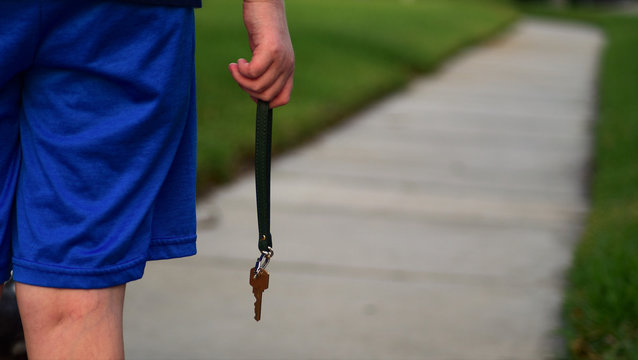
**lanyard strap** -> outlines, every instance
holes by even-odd
[[[272,129],[272,110],[267,102],[258,101],[256,119],[255,148],[255,172],[256,194],[257,209],[259,236],[258,247],[261,253],[267,252],[272,253],[272,237],[270,233],[270,185],[271,163]]]

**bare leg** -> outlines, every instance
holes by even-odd
[[[125,285],[110,288],[88,290],[47,288],[17,283],[16,290],[18,303],[24,329],[27,352],[30,360],[51,359],[124,359],[122,327],[122,320]]]

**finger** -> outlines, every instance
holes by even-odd
[[[249,95],[254,102],[258,102],[260,100],[261,96],[258,94],[251,92],[249,89],[245,88],[238,83],[239,87],[246,93]]]
[[[256,81],[251,79],[246,78],[240,73],[239,68],[239,60],[238,63],[233,63],[229,64],[228,68],[232,76],[239,86],[245,91],[252,95],[256,93],[253,89],[253,86]]]
[[[238,64],[236,63],[233,63],[229,64],[228,69],[231,74],[231,75],[236,82],[242,90],[246,92],[256,101],[255,97],[253,96],[252,91],[248,88],[244,86],[244,82],[249,81],[249,79],[244,78],[240,73],[238,69]]]
[[[270,89],[276,86],[277,82],[281,76],[281,73],[276,69],[274,69],[274,64],[269,70],[260,77],[256,79],[243,78],[241,84],[243,87],[248,89],[252,92],[261,94],[266,93]]]
[[[293,78],[289,77],[283,88],[279,94],[275,98],[270,101],[270,108],[274,108],[285,105],[289,103],[293,87]]]
[[[265,90],[260,93],[261,97],[267,101],[271,101],[275,98],[281,93],[289,78],[289,74],[285,73],[287,74],[282,74],[277,78],[273,84],[272,84]]]
[[[254,50],[252,59],[249,63],[244,59],[239,59],[238,63],[239,67],[239,71],[244,77],[253,79],[258,78],[264,74],[268,69],[274,61],[274,57],[267,54],[262,51],[261,52],[259,47]]]
[[[293,79],[294,69],[288,69],[283,73],[281,74],[268,90],[263,92],[265,98],[269,98],[271,101],[278,97],[283,91],[288,91],[289,93],[292,89],[292,83]]]
[[[270,101],[278,95],[282,90],[291,76],[293,72],[287,72],[283,74],[279,73],[274,69],[263,75],[262,78],[254,80],[243,77],[238,68],[241,65],[233,63],[229,65],[229,69],[233,77],[240,87],[251,96],[266,101]]]
[[[245,64],[245,60],[239,59],[237,63],[233,63],[229,65],[229,70],[238,84],[247,91],[253,94],[262,94],[271,88],[276,82],[280,75],[274,65],[273,65],[263,74],[258,78],[254,79],[245,77],[240,71],[242,64]]]
[[[228,65],[228,69],[235,81],[239,83],[239,80],[243,79],[238,69],[238,64],[236,63],[231,63]]]
[[[260,79],[256,80],[243,77],[239,70],[241,60],[238,60],[238,63],[231,63],[228,67],[233,77],[240,87],[256,101],[258,99],[272,103],[271,107],[276,107],[284,105],[289,102],[290,94],[293,82],[292,77],[294,70],[289,70],[282,74],[278,72],[273,64],[267,74],[262,75],[268,77],[275,77],[273,84],[266,84]],[[269,78],[268,82],[272,81]]]

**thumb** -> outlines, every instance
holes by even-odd
[[[238,63],[238,69],[241,75],[248,78],[254,79],[259,77],[265,73],[272,63],[273,58],[265,55],[257,49],[254,50],[253,56],[250,62],[248,62],[244,59],[239,59],[237,63]]]

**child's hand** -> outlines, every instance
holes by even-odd
[[[287,24],[283,0],[243,0],[243,11],[244,23],[248,32],[252,58],[250,62],[243,59],[229,65],[229,69],[233,77],[243,90],[247,92],[254,100],[258,99],[269,102],[272,108],[288,104],[293,86],[294,61],[294,55]]]

